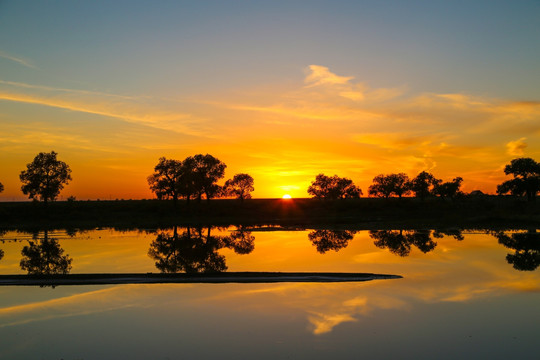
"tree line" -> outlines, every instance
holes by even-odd
[[[459,176],[450,181],[443,181],[427,171],[422,171],[415,177],[411,179],[404,173],[380,174],[373,178],[373,182],[368,189],[369,196],[386,198],[393,197],[414,196],[423,200],[429,196],[453,199],[464,194],[461,190],[463,178]],[[504,174],[514,176],[511,180],[505,181],[497,186],[497,195],[510,194],[516,196],[523,196],[533,202],[540,191],[540,163],[530,158],[516,158],[504,167]],[[330,176],[319,174],[308,188],[308,194],[317,199],[333,199],[358,198],[363,194],[362,190],[358,187],[349,178],[342,178],[336,175]]]
[[[250,199],[254,188],[254,180],[249,174],[240,173],[225,181],[223,186],[217,184],[223,178],[227,165],[211,155],[198,154],[181,160],[169,159],[161,157],[147,181],[150,189],[158,199],[171,199],[175,205],[179,199],[185,199],[189,205],[191,198],[200,201],[204,198],[208,200],[218,197],[234,197],[241,200]],[[461,190],[462,178],[458,177],[446,182],[423,170],[411,180],[406,173],[380,174],[374,177],[373,182],[368,189],[368,196],[386,198],[393,197],[414,196],[423,200],[429,196],[453,199],[464,194]],[[56,199],[65,185],[72,180],[70,167],[64,162],[57,159],[57,153],[53,151],[49,153],[40,152],[19,175],[22,184],[21,191],[31,199],[40,200],[46,204]],[[525,197],[533,202],[540,191],[540,163],[530,158],[516,158],[504,167],[504,173],[513,177],[497,186],[497,194],[502,195],[508,194]],[[320,173],[306,190],[313,198],[331,200],[362,197],[363,191],[350,180],[336,175],[328,176]],[[0,182],[0,193],[5,189]]]

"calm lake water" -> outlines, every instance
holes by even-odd
[[[32,234],[12,231],[1,234],[0,274],[21,274],[44,272],[95,273],[123,273],[219,271],[267,271],[362,272],[402,275],[403,279],[381,280],[353,283],[202,284],[174,284],[40,287],[0,286],[0,359],[195,359],[210,358],[233,359],[389,359],[456,359],[538,359],[537,336],[540,332],[540,239],[534,230],[500,233],[481,231],[338,231],[238,231],[234,229],[212,229],[180,228],[160,231],[118,231],[106,229],[72,233],[61,231]]]

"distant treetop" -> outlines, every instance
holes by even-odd
[[[331,200],[349,198],[357,198],[362,195],[362,191],[348,178],[342,178],[335,175],[331,177],[323,174],[319,174],[306,191],[315,198],[320,199],[327,199]]]

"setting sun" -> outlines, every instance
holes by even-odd
[[[286,194],[281,197],[284,199],[292,199],[292,196],[288,194]]]

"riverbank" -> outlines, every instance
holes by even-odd
[[[35,202],[0,202],[0,229],[65,228],[87,229],[96,227],[135,228],[158,228],[187,225],[219,226],[238,225],[254,226],[269,225],[292,227],[345,227],[353,229],[422,228],[458,227],[466,228],[493,227],[505,228],[535,226],[540,225],[540,204],[512,197],[483,196],[475,198],[461,198],[453,201],[433,198],[422,201],[416,198],[390,199],[369,198],[323,201],[312,199],[252,199],[243,201],[228,199],[217,199],[198,203],[192,200],[189,205],[181,200],[175,207],[171,201],[149,200],[83,201],[59,201],[47,204]]]

